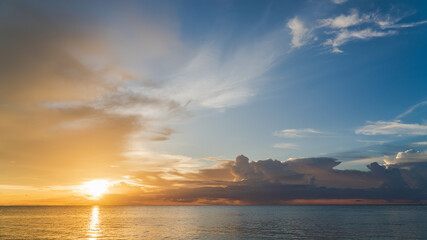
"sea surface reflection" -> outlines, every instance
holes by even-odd
[[[91,221],[89,227],[88,233],[89,237],[88,239],[96,239],[100,236],[100,232],[101,230],[99,224],[100,219],[99,218],[99,207],[97,206],[93,206],[92,210]]]
[[[94,206],[92,207],[0,207],[0,239],[163,239],[167,238],[172,239],[427,239],[427,206],[119,206]]]

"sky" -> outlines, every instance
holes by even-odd
[[[0,205],[76,205],[93,204],[148,205],[224,204],[377,203],[427,203],[427,60],[427,4],[423,1],[308,0],[264,1],[46,1],[1,1],[0,6]]]

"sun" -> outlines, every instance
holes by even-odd
[[[95,179],[97,180],[87,181],[89,182],[84,182],[83,187],[83,191],[84,189],[85,193],[90,195],[94,198],[97,199],[103,195],[104,194],[108,192],[108,189],[111,183],[106,180],[102,179]]]

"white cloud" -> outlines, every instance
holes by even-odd
[[[356,140],[359,142],[369,144],[377,144],[381,145],[388,142],[389,141],[379,140]]]
[[[367,158],[359,159],[356,160],[346,161],[341,164],[345,166],[348,165],[356,165],[365,164],[369,164],[373,162],[377,162],[382,163],[384,161],[384,157],[371,157]]]
[[[373,30],[369,28],[362,30],[351,31],[347,30],[343,30],[336,35],[334,39],[329,39],[323,44],[325,45],[329,45],[332,47],[332,51],[336,53],[342,53],[343,51],[338,48],[340,46],[350,41],[357,39],[364,40],[369,39],[375,37],[382,37],[391,35],[396,33],[396,31],[392,31],[392,30],[384,32],[378,31]]]
[[[380,21],[376,22],[380,25],[381,28],[408,28],[415,27],[419,25],[426,24],[427,22],[425,19],[424,21],[422,21],[411,23],[407,23],[395,24],[396,21]]]
[[[348,1],[349,0],[331,0],[333,3],[338,4],[342,4]]]
[[[427,125],[413,124],[407,124],[403,123],[399,120],[394,121],[386,121],[368,122],[368,124],[360,128],[355,131],[356,134],[371,135],[427,135]]]
[[[350,14],[346,15],[342,14],[337,17],[333,18],[329,18],[320,20],[321,26],[321,27],[342,28],[346,28],[352,26],[358,25],[369,20],[371,18],[367,15],[364,15],[360,17],[358,11],[356,10],[352,10]]]
[[[199,46],[186,46],[184,42],[179,42],[174,29],[164,29],[156,25],[150,28],[147,26],[143,27],[146,33],[152,33],[147,30],[152,28],[156,30],[148,40],[142,38],[140,42],[126,41],[125,44],[118,44],[120,48],[116,50],[123,59],[121,60],[127,69],[131,69],[136,79],[120,84],[107,93],[87,105],[98,109],[102,109],[109,114],[134,117],[144,125],[144,129],[131,135],[132,139],[136,136],[144,141],[148,139],[167,139],[167,137],[156,133],[172,124],[185,120],[204,109],[224,109],[243,104],[256,94],[256,85],[261,83],[265,79],[264,75],[277,64],[279,59],[288,47],[284,46],[282,37],[286,36],[282,29],[245,41],[240,42],[236,47],[228,49],[228,42],[223,39],[216,39],[203,43]],[[155,37],[159,37],[158,54],[151,49],[150,57],[146,57],[142,52],[132,52],[142,42],[149,42],[156,41]],[[124,28],[122,33],[133,32],[134,29]],[[165,42],[161,42],[162,37],[168,37],[172,40]],[[169,46],[180,46],[175,48]],[[121,34],[127,36],[130,34]]]
[[[298,145],[297,144],[289,143],[278,143],[274,145],[274,148],[287,149],[294,149],[298,148]]]
[[[420,142],[416,142],[409,144],[412,146],[427,146],[427,141],[424,141]]]
[[[389,156],[377,157],[373,157],[356,160],[348,161],[343,163],[343,165],[349,165],[368,164],[374,162],[383,163],[386,165],[399,164],[412,163],[423,162],[427,162],[427,153],[425,152],[421,152],[411,149],[410,149],[403,152],[398,152],[394,158]]]
[[[396,119],[400,119],[406,116],[411,113],[416,109],[425,105],[427,105],[427,100],[422,102],[421,102],[412,106],[407,110],[396,117]]]
[[[134,146],[134,149],[123,154],[126,158],[126,160],[118,163],[118,167],[124,167],[132,169],[132,171],[150,170],[151,171],[172,171],[176,170],[184,172],[200,168],[205,167],[206,163],[198,159],[183,155],[177,155],[165,153],[156,152],[141,148],[140,146]]]
[[[293,18],[287,23],[287,27],[292,30],[291,31],[292,38],[291,43],[292,48],[298,48],[308,43],[309,40],[313,38],[312,33],[311,35],[311,30],[307,28],[303,22],[296,17]]]
[[[277,63],[278,58],[282,56],[284,52],[283,42],[281,42],[280,33],[276,32],[249,43],[241,43],[234,51],[230,52],[224,57],[226,46],[216,43],[210,43],[203,46],[200,49],[184,68],[171,75],[169,82],[163,93],[182,103],[190,102],[192,106],[207,108],[214,108],[221,109],[235,106],[244,103],[251,97],[256,94],[254,84],[263,80],[263,76]]]
[[[292,42],[291,44],[294,48],[303,46],[311,39],[317,39],[327,35],[333,35],[322,42],[324,46],[332,47],[332,52],[337,53],[341,53],[343,52],[339,47],[351,41],[358,40],[365,40],[377,37],[383,37],[392,35],[398,33],[397,29],[415,27],[427,23],[427,21],[422,21],[410,23],[399,23],[403,18],[395,17],[388,15],[381,15],[377,13],[372,13],[360,14],[356,9],[352,9],[349,14],[343,14],[328,18],[317,20],[315,26],[310,29],[306,28],[303,22],[302,22],[296,17],[288,22],[288,26],[292,31]],[[339,4],[345,2],[337,0],[335,3]]]
[[[274,133],[275,136],[289,138],[296,138],[305,137],[316,134],[322,134],[322,132],[310,128],[306,128],[304,129],[285,129]]]
[[[423,162],[427,162],[427,154],[422,152],[417,151],[412,149],[410,149],[403,152],[398,152],[395,158],[385,158],[384,161],[387,164],[397,164],[406,163]]]

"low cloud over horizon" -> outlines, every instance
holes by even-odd
[[[101,202],[105,204],[144,205],[166,204],[170,205],[183,204],[288,204],[311,203],[328,203],[367,204],[375,203],[388,204],[404,203],[409,204],[427,203],[427,154],[409,150],[398,154],[394,159],[385,159],[382,165],[375,162],[368,164],[368,171],[335,169],[341,162],[334,158],[325,157],[313,158],[302,158],[280,161],[271,159],[255,161],[251,161],[243,155],[238,155],[234,161],[225,161],[211,168],[203,169],[194,172],[182,173],[176,171],[151,173],[145,172],[137,172],[128,180],[141,185],[120,182],[112,189],[113,193],[105,195]],[[130,187],[132,191],[125,190]]]

